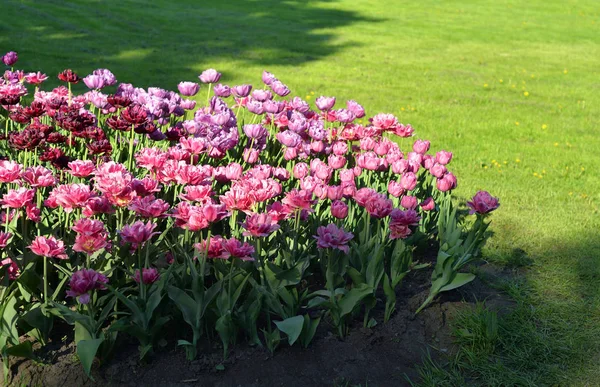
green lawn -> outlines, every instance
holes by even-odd
[[[596,0],[464,1],[459,2],[374,0],[283,1],[279,0],[190,1],[136,0],[106,1],[25,1],[3,0],[0,21],[0,52],[18,50],[22,67],[52,74],[70,66],[83,76],[98,67],[109,67],[120,81],[174,89],[179,80],[194,80],[201,70],[211,67],[221,70],[226,83],[259,82],[262,69],[269,69],[301,96],[336,95],[340,101],[352,98],[362,103],[370,114],[389,111],[416,128],[417,137],[431,139],[433,149],[445,148],[456,153],[452,166],[459,179],[458,195],[466,198],[482,188],[501,198],[501,207],[494,215],[493,235],[485,252],[488,260],[514,266],[532,260],[522,279],[502,285],[519,302],[515,312],[500,321],[500,334],[492,349],[466,345],[458,358],[440,370],[431,364],[425,368],[431,384],[444,385],[469,381],[492,385],[600,385],[600,182],[598,168],[600,144],[600,9]]]

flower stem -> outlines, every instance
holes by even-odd
[[[48,303],[48,272],[47,257],[44,256],[43,259],[44,282],[44,305],[45,307]]]

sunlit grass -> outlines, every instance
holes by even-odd
[[[143,2],[128,0],[116,2],[3,1],[0,31],[0,51],[19,50],[22,65],[28,70],[41,70],[53,75],[68,66],[84,75],[99,67],[109,67],[121,81],[175,89],[178,80],[193,80],[203,68],[219,68],[228,84],[258,82],[262,69],[268,69],[289,85],[295,94],[312,101],[320,95],[336,95],[340,101],[352,98],[362,103],[370,114],[389,111],[416,128],[417,137],[431,139],[433,149],[443,148],[456,153],[451,166],[460,180],[457,193],[465,198],[482,188],[501,198],[501,209],[494,214],[493,236],[485,253],[489,260],[510,264],[518,247],[534,262],[526,273],[526,285],[510,289],[521,305],[505,326],[515,329],[525,326],[525,334],[500,331],[502,343],[485,363],[461,363],[461,372],[485,375],[488,370],[498,370],[493,383],[520,381],[543,384],[595,384],[600,378],[598,363],[600,351],[600,241],[598,150],[600,146],[600,16],[596,1],[561,2],[533,1],[473,1],[469,2],[340,0],[336,1],[301,1]],[[498,359],[518,360],[528,345],[547,344],[547,352],[532,352],[528,366],[501,375],[508,368],[492,368]],[[526,340],[539,328],[539,337]],[[532,318],[538,325],[523,325]]]

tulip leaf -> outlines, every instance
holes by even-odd
[[[475,279],[475,275],[471,273],[457,273],[451,282],[442,287],[441,286],[440,292],[442,292],[452,290],[462,286],[470,282]]]
[[[93,361],[100,346],[105,339],[99,338],[98,339],[84,340],[77,342],[77,354],[80,360],[86,374],[93,380],[94,380],[91,374],[91,368],[93,364]]]
[[[304,317],[300,315],[292,317],[288,318],[282,321],[274,321],[279,330],[286,334],[288,337],[288,342],[291,347],[299,337],[302,331],[304,324]]]
[[[342,297],[339,302],[340,314],[342,317],[352,312],[357,305],[366,297],[372,294],[374,289],[370,286],[364,284],[353,288]]]

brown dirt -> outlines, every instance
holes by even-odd
[[[111,362],[93,370],[96,384],[88,380],[76,358],[74,344],[56,345],[45,353],[46,364],[39,364],[29,361],[17,360],[12,363],[12,376],[9,385],[20,386],[68,387],[73,386],[204,386],[209,387],[244,386],[334,386],[338,385],[399,386],[410,385],[407,378],[418,382],[416,366],[421,363],[422,355],[429,351],[434,358],[453,353],[452,329],[449,323],[457,313],[473,306],[475,301],[486,301],[487,305],[502,312],[510,309],[511,301],[486,285],[479,278],[457,291],[447,293],[417,316],[413,317],[414,312],[427,295],[430,270],[420,270],[410,275],[399,289],[397,310],[389,322],[383,325],[383,310],[375,311],[374,316],[380,323],[372,329],[364,329],[358,320],[344,341],[331,333],[325,323],[308,349],[286,346],[284,340],[272,357],[266,349],[241,344],[234,348],[226,361],[222,360],[222,349],[207,346],[195,361],[187,361],[182,350],[169,346],[157,350],[149,363],[141,364],[138,360],[138,353],[135,343],[121,344]],[[488,276],[505,276],[502,272],[490,265],[478,268]],[[224,365],[224,370],[218,371],[216,365]]]

